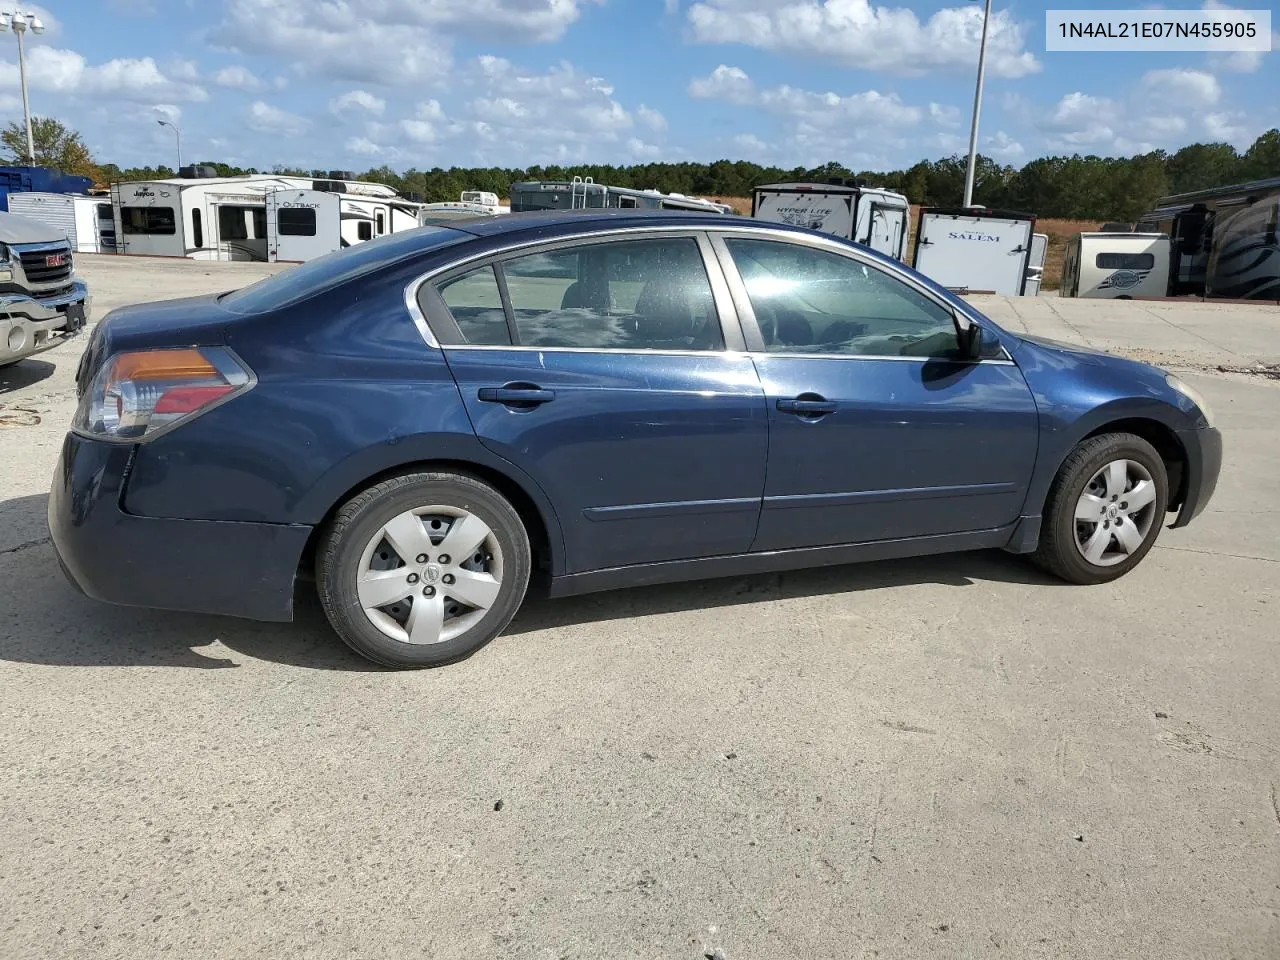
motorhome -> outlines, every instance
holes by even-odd
[[[115,226],[110,197],[44,192],[18,192],[9,195],[10,212],[46,223],[64,232],[76,253],[116,253]]]
[[[1170,237],[1164,233],[1099,231],[1081,233],[1070,240],[1065,253],[1060,296],[1123,299],[1156,298],[1167,296],[1170,273]]]
[[[957,291],[992,293],[1018,296],[1026,293],[1036,219],[1034,215],[973,207],[961,208],[922,208],[919,214],[914,247],[914,268],[947,288]],[[1033,289],[1038,293],[1038,284],[1033,284]]]
[[[896,259],[903,260],[908,232],[909,202],[903,194],[850,182],[843,181],[836,183],[797,182],[764,184],[753,188],[751,216],[759,219],[805,227],[856,241]]]
[[[642,190],[598,184],[590,177],[575,177],[571,180],[551,181],[529,181],[513,183],[511,187],[511,212],[554,209],[561,210],[603,208],[683,210],[728,214],[735,212],[730,205],[677,193],[663,193],[655,189]]]
[[[300,189],[282,188],[266,193],[266,259],[270,261],[300,262],[390,233],[399,232],[421,226],[421,205],[395,197],[360,196],[328,189]]]
[[[1156,209],[1142,218],[1135,228],[1138,232],[1161,232],[1171,237],[1171,258],[1169,294],[1251,299],[1266,295],[1275,289],[1271,281],[1280,278],[1280,257],[1268,256],[1256,263],[1235,262],[1235,253],[1256,244],[1260,253],[1267,247],[1265,224],[1280,194],[1280,177],[1163,197],[1157,202]],[[1232,253],[1224,256],[1218,249],[1228,224],[1238,219],[1238,226],[1233,230]],[[1253,225],[1261,225],[1262,229],[1253,240],[1241,245],[1241,232],[1253,229]],[[1211,260],[1218,275],[1211,280],[1209,274]]]
[[[180,177],[146,182],[115,183],[110,190],[119,252],[128,254],[184,257],[209,260],[268,260],[267,194],[281,189],[307,190],[387,200],[397,198],[394,189],[382,184],[273,175],[217,177],[210,168],[184,168]]]
[[[1212,247],[1206,268],[1205,295],[1210,298],[1220,298],[1280,301],[1280,191],[1257,199],[1244,206],[1233,209],[1226,215],[1219,213]]]

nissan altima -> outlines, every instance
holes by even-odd
[[[1218,478],[1222,444],[1205,401],[1189,385],[1149,365],[1009,332],[922,275],[856,244],[801,229],[718,215],[598,211],[522,214],[429,227],[377,239],[309,262],[233,293],[120,308],[96,327],[77,375],[79,407],[61,452],[48,507],[52,537],[68,578],[88,596],[109,602],[289,621],[297,590],[314,587],[336,633],[366,658],[397,667],[437,666],[468,656],[505,629],[534,579],[554,596],[668,581],[990,547],[1025,554],[1056,576],[1080,585],[1107,582],[1132,570],[1151,549],[1163,525],[1185,526],[1206,506]]]

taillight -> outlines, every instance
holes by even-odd
[[[195,417],[251,388],[255,380],[251,371],[229,349],[218,347],[194,347],[123,352],[109,358],[83,396],[72,429],[107,439],[135,442],[146,440]]]

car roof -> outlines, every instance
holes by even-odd
[[[708,228],[733,229],[757,227],[783,228],[787,225],[765,222],[742,216],[692,211],[609,209],[552,210],[512,213],[481,219],[451,221],[447,227],[481,237],[492,237],[542,231],[557,236],[577,231],[590,232],[611,228],[675,226],[696,229]]]

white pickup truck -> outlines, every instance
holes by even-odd
[[[0,366],[5,366],[55,346],[79,332],[88,320],[91,302],[87,285],[75,276],[71,245],[63,232],[40,221],[0,212]]]

